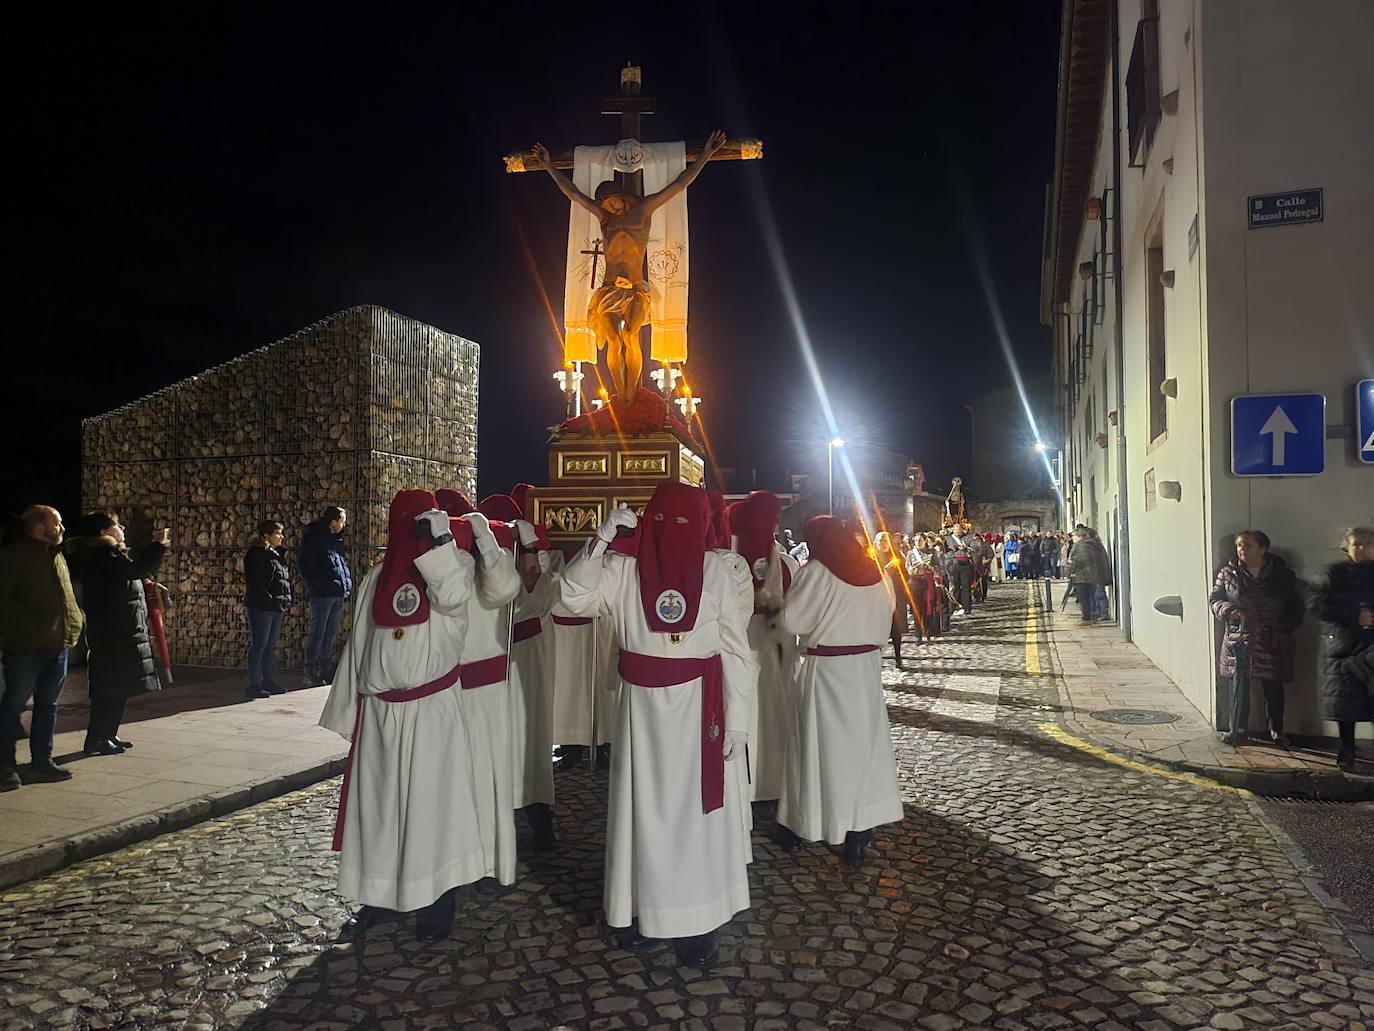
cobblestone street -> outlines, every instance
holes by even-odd
[[[416,943],[407,920],[354,940],[340,932],[350,910],[333,892],[335,859],[328,846],[338,788],[337,779],[16,888],[0,900],[0,1029],[135,1028],[498,1028],[960,1028],[1374,1027],[1374,974],[1313,896],[1244,795],[1121,767],[1068,746],[1044,731],[1059,711],[1058,691],[1043,642],[1027,674],[1026,589],[1010,583],[937,645],[908,650],[907,670],[884,669],[906,805],[905,821],[880,830],[866,869],[849,874],[824,847],[810,845],[789,858],[769,839],[770,824],[755,827],[751,909],[722,931],[720,965],[705,975],[677,968],[670,950],[644,956],[616,950],[599,916],[606,774],[580,771],[559,776],[559,854],[531,857],[514,892],[493,900],[461,893],[454,936],[436,947]]]

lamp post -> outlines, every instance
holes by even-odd
[[[828,514],[833,515],[833,479],[834,453],[835,449],[843,447],[845,442],[842,438],[836,437],[829,441],[827,445],[828,467]]]

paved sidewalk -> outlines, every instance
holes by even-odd
[[[178,674],[183,683],[130,703],[122,733],[135,747],[121,756],[83,756],[85,718],[74,705],[60,716],[54,756],[74,773],[72,781],[27,786],[0,795],[0,887],[8,886],[89,857],[261,801],[339,773],[347,750],[342,738],[315,725],[329,688],[300,689],[269,699],[246,701],[241,677],[196,681]],[[18,744],[20,762],[28,761],[28,742]],[[79,676],[64,694],[63,705],[81,684]]]
[[[1361,742],[1356,774],[1346,774],[1336,766],[1336,739],[1297,738],[1286,748],[1256,742],[1234,747],[1224,744],[1211,725],[1178,688],[1136,646],[1122,641],[1116,624],[1081,625],[1073,602],[1067,612],[1051,612],[1046,629],[1055,669],[1061,676],[1062,719],[1068,731],[1112,750],[1265,794],[1350,800],[1374,799],[1374,757],[1367,742]],[[1117,724],[1094,718],[1093,713],[1108,709],[1161,710],[1180,717],[1174,722],[1154,724]],[[1053,597],[1057,602],[1063,591],[1062,581],[1055,586]]]

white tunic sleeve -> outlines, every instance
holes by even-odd
[[[830,601],[831,589],[836,578],[819,562],[803,565],[793,580],[790,590],[786,594],[782,608],[781,621],[785,633],[804,637],[816,629]]]
[[[511,553],[501,548],[499,559],[491,566],[479,562],[475,585],[476,598],[481,608],[489,610],[498,609],[510,603],[515,597],[522,584]]]
[[[592,556],[584,548],[563,571],[560,584],[561,606],[569,615],[581,617],[594,617],[610,609],[605,593],[606,558],[604,554]]]
[[[415,559],[415,564],[425,581],[432,608],[444,614],[453,614],[463,611],[472,592],[473,586],[473,564],[469,555],[469,562],[463,562],[456,544],[450,543],[433,549]]]
[[[752,584],[748,584],[750,601],[748,608],[741,606],[739,598],[739,584],[734,576],[725,577],[725,591],[719,602],[719,628],[720,654],[723,668],[726,717],[725,730],[747,733],[751,730],[752,715],[759,674],[759,667],[748,639],[748,624],[752,614]]]

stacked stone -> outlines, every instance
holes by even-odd
[[[136,545],[158,526],[172,526],[174,550],[160,577],[174,594],[168,630],[173,663],[225,667],[241,663],[248,638],[242,607],[242,555],[257,525],[264,518],[285,523],[288,558],[293,560],[304,527],[330,503],[349,509],[348,558],[359,579],[385,544],[387,506],[402,487],[451,485],[475,494],[479,348],[473,342],[375,306],[363,306],[335,314],[287,338],[83,423],[83,509],[108,508],[121,514]],[[294,606],[284,626],[279,661],[287,668],[300,668],[306,627],[304,591],[296,578]]]

